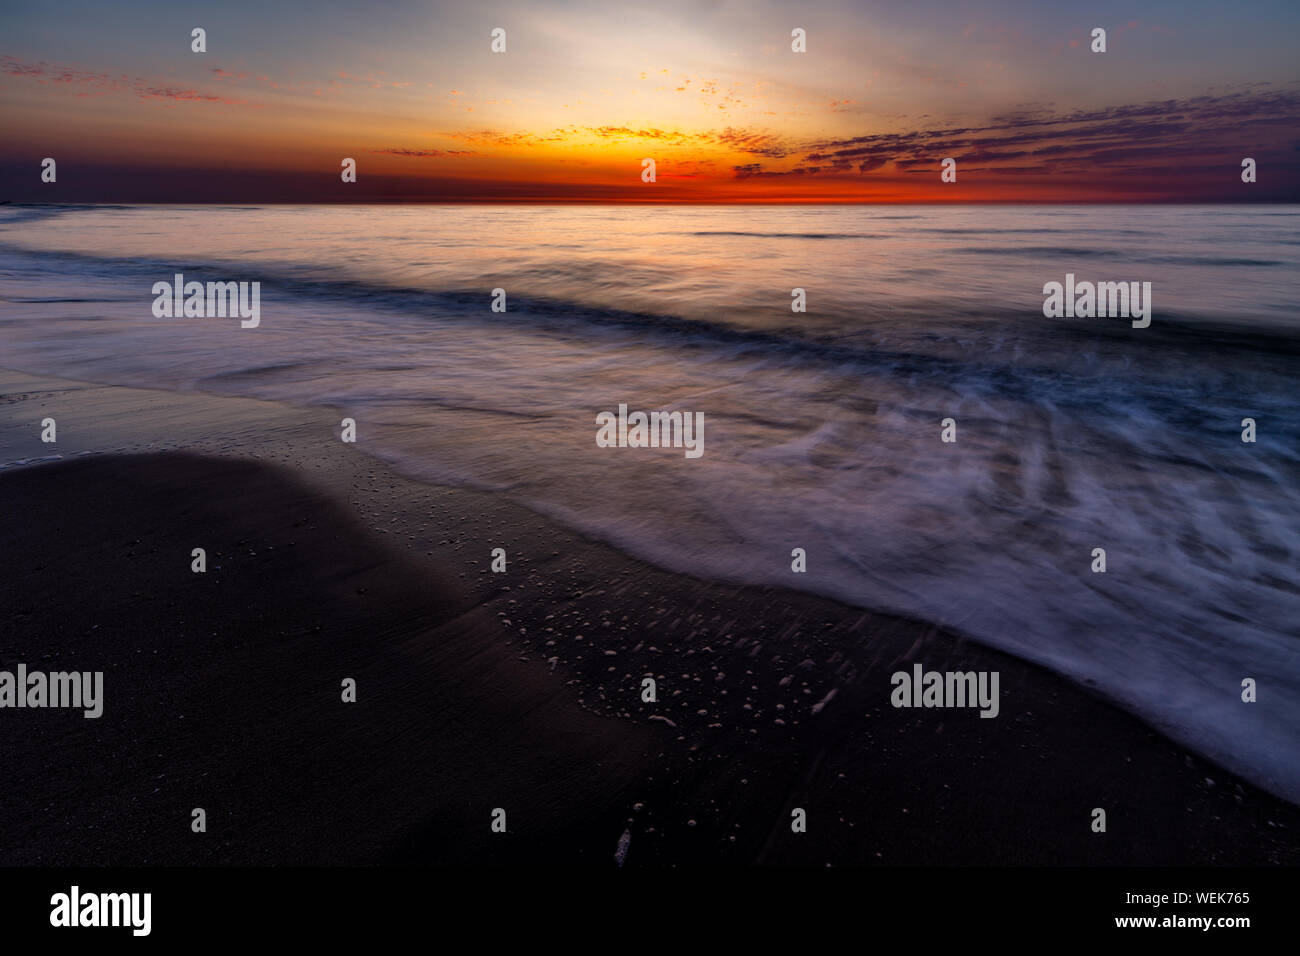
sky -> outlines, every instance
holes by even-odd
[[[43,2],[0,5],[0,200],[65,202],[478,201],[587,202],[1300,202],[1300,2],[1026,2],[769,0],[421,2]],[[1242,183],[1241,162],[1256,160],[1257,182]],[[56,182],[40,180],[45,157],[56,159]],[[356,182],[342,182],[342,159],[356,160]],[[1106,29],[1106,53],[1091,50],[1096,27]],[[956,182],[940,179],[945,158],[956,160]],[[206,52],[191,50],[196,26],[206,31]],[[505,30],[505,52],[492,51],[492,30]],[[806,52],[791,49],[794,29],[805,31]],[[655,182],[642,181],[645,159],[654,159]]]

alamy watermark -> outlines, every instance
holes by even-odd
[[[212,282],[184,281],[183,273],[174,275],[174,282],[160,281],[153,284],[152,293],[156,297],[151,309],[156,318],[179,318],[183,317],[208,318],[241,317],[241,328],[256,328],[260,322],[260,282]]]
[[[980,718],[995,718],[1000,711],[999,694],[999,672],[972,671],[960,672],[925,671],[921,663],[916,663],[911,674],[905,671],[895,672],[891,677],[892,686],[891,703],[895,708],[912,707],[980,707]]]
[[[1085,281],[1076,283],[1074,273],[1067,273],[1065,284],[1053,281],[1043,285],[1044,302],[1043,315],[1049,318],[1066,318],[1119,317],[1132,318],[1132,328],[1145,328],[1150,325],[1152,302],[1152,282],[1124,282],[1100,281],[1096,283]]]
[[[26,665],[19,663],[15,672],[0,671],[0,708],[64,708],[83,709],[83,716],[88,719],[101,717],[103,710],[103,672],[54,672],[28,671]]]
[[[51,908],[50,925],[56,927],[129,927],[136,937],[148,936],[151,931],[151,893],[83,893],[78,885],[72,885],[69,892],[53,894],[50,899]]]
[[[599,427],[596,437],[598,447],[659,448],[685,448],[685,458],[700,458],[703,453],[704,412],[635,411],[628,413],[626,404],[619,404],[617,413],[606,411],[597,412],[596,422]]]

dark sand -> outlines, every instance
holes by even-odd
[[[331,435],[332,410],[289,411],[264,403],[119,389],[58,388],[10,378],[1,398],[0,452],[49,453],[29,438],[43,414],[60,415],[60,453],[188,446],[207,453],[112,454],[0,469],[1,668],[105,671],[105,716],[88,721],[77,711],[0,710],[0,864],[261,863],[580,863],[612,867],[620,835],[629,831],[627,866],[676,863],[913,864],[1300,864],[1300,810],[1190,754],[1103,700],[1041,669],[926,626],[790,592],[719,585],[663,572],[560,528],[496,496],[415,484]],[[987,721],[974,710],[894,710],[888,675],[917,661],[928,669],[1001,671],[1001,716]],[[642,676],[657,678],[659,703],[640,703]],[[509,553],[507,574],[488,573],[490,549]],[[190,572],[191,548],[207,548],[208,573]],[[791,808],[807,810],[808,833],[790,833]],[[1108,833],[1090,832],[1091,808],[1107,809]],[[208,833],[190,832],[191,808],[207,810]],[[358,680],[358,703],[340,701],[342,678]],[[508,833],[490,832],[494,807],[507,809]]]

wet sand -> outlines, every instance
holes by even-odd
[[[794,592],[731,586],[661,571],[554,524],[497,495],[417,484],[337,437],[340,412],[221,397],[98,386],[0,372],[0,512],[4,538],[0,669],[103,670],[104,716],[87,721],[78,710],[0,710],[7,787],[0,799],[0,864],[574,863],[613,867],[622,835],[626,865],[738,863],[803,864],[1295,864],[1300,861],[1300,810],[1196,757],[1082,687],[926,624],[864,611]],[[889,674],[920,662],[929,670],[999,671],[1000,716],[981,720],[976,710],[893,709]],[[39,442],[40,420],[58,419],[58,445]],[[489,572],[492,548],[506,548],[507,572]],[[1107,833],[1090,831],[1092,808],[1107,809]],[[205,808],[207,833],[191,832],[192,808]],[[807,833],[790,832],[793,809],[807,811]],[[194,547],[207,549],[207,572],[190,570]],[[357,702],[341,701],[342,679],[357,680]],[[641,701],[644,677],[656,680],[658,702]],[[491,832],[493,809],[506,810],[506,833]]]

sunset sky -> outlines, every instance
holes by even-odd
[[[0,198],[23,201],[765,201],[1298,201],[1300,195],[1300,3],[1092,2],[645,2],[446,2],[302,3],[64,2],[6,3],[0,15]],[[1248,155],[1259,163],[1258,183],[1242,184],[1239,164]],[[339,174],[343,156],[357,161],[358,183],[344,185]],[[40,183],[41,159],[57,160],[58,183]],[[957,159],[957,183],[940,182],[940,161]],[[1107,29],[1107,53],[1089,50],[1094,26]],[[192,28],[207,30],[207,53],[191,53]],[[641,182],[641,160],[656,160],[657,183]],[[506,30],[506,53],[491,53],[491,30]],[[791,52],[791,30],[807,32],[807,53]]]

